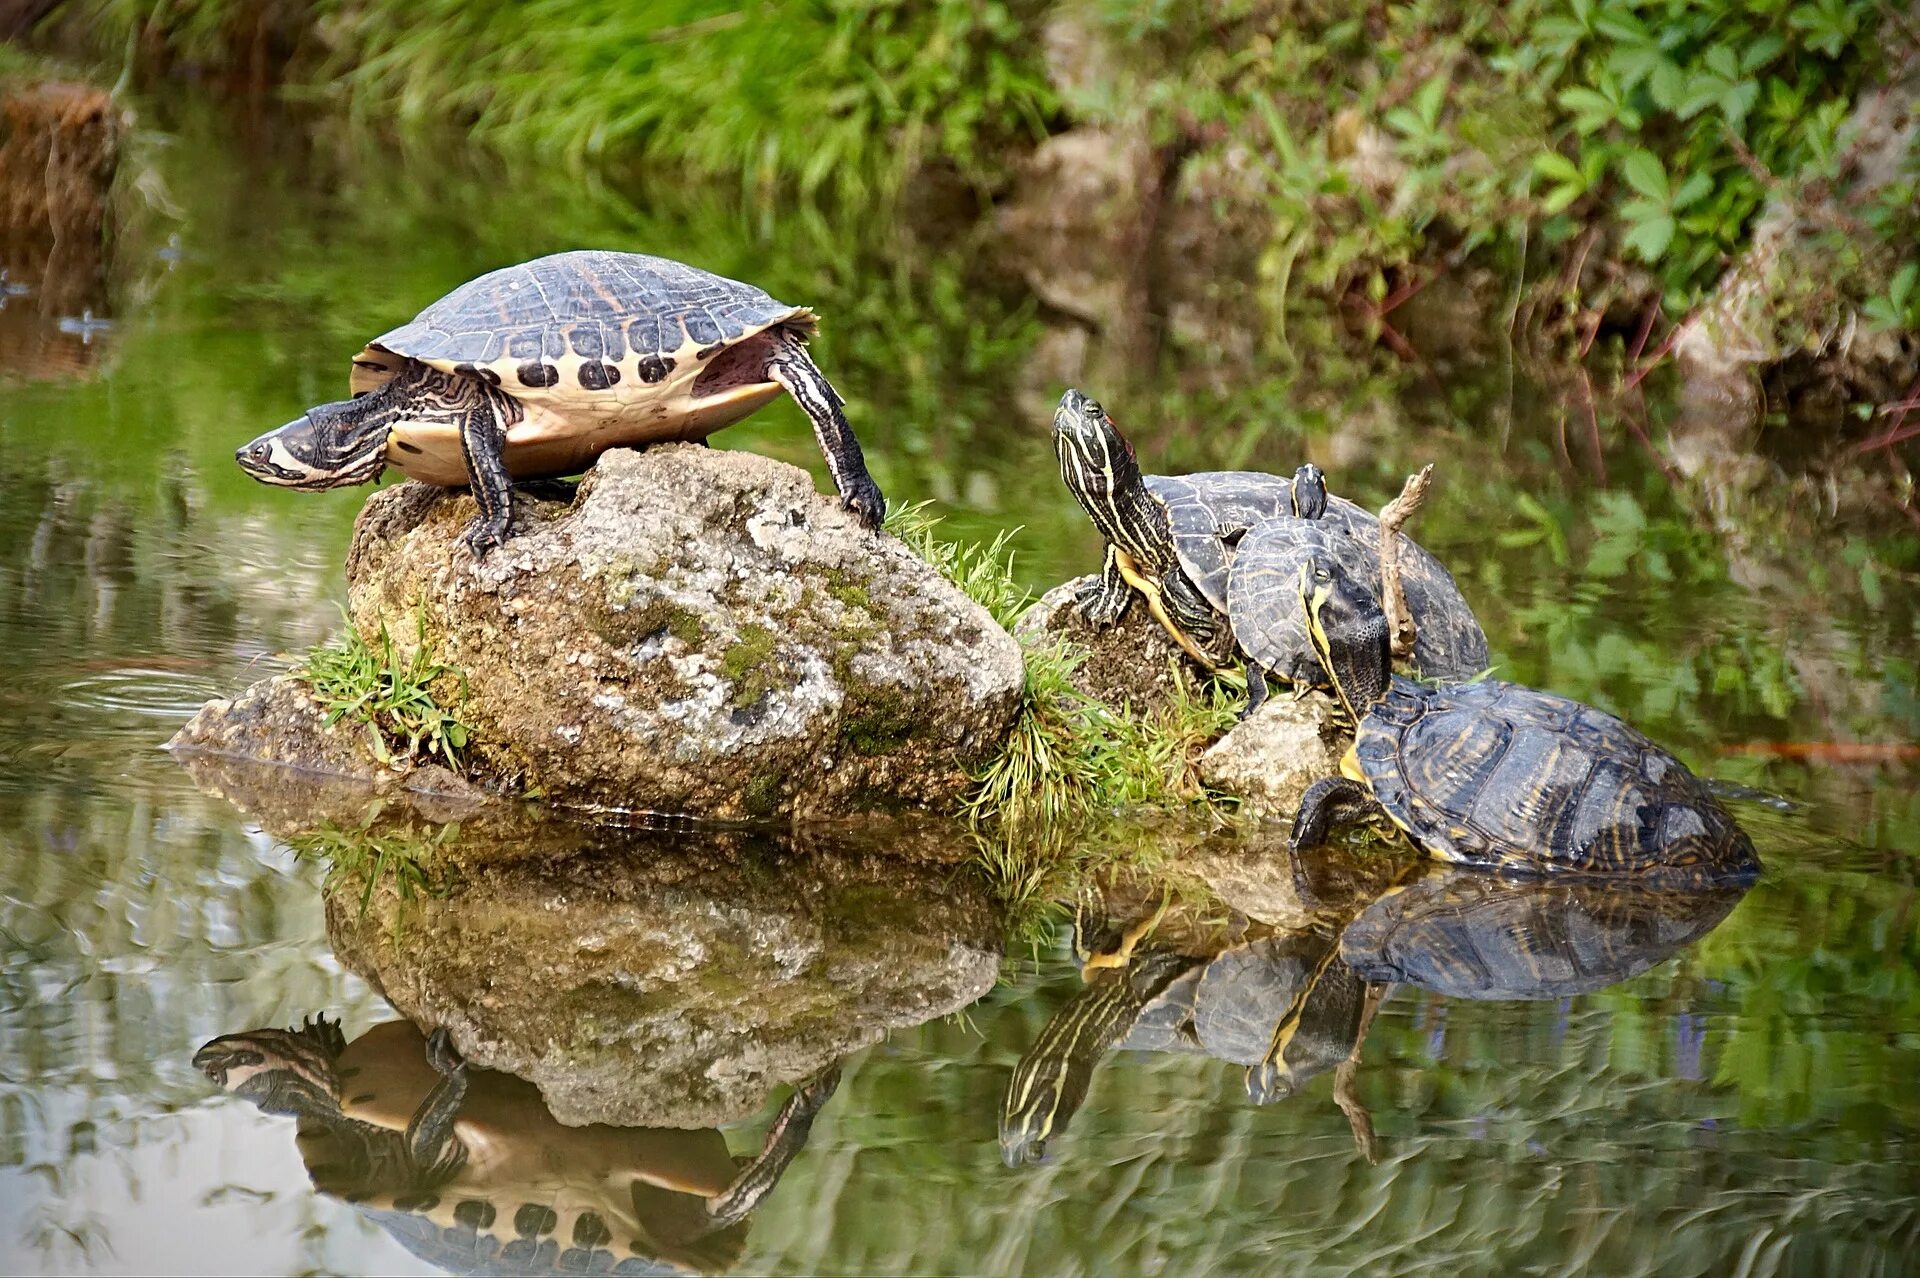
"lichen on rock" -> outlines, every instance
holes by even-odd
[[[557,804],[590,809],[653,809],[727,817],[825,814],[958,804],[973,769],[1000,747],[1018,709],[1023,678],[1018,646],[989,615],[894,538],[868,532],[798,468],[747,453],[671,446],[607,452],[567,502],[518,492],[512,537],[480,563],[458,541],[475,508],[468,494],[409,482],[373,495],[361,513],[346,562],[351,620],[370,641],[384,625],[402,656],[421,642],[466,678],[460,717],[472,732],[464,762],[471,778],[502,793],[538,792]],[[175,746],[232,750],[235,735],[223,712],[209,706],[175,741]],[[297,764],[311,750],[268,734],[244,741],[244,751]]]

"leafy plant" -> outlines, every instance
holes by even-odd
[[[442,847],[459,836],[458,822],[435,826],[430,834],[420,835],[407,831],[375,831],[372,816],[358,829],[342,829],[329,822],[316,831],[287,840],[297,856],[321,860],[327,865],[327,888],[350,882],[359,887],[359,913],[364,918],[377,888],[389,880],[402,904],[410,904],[422,897],[444,897],[451,890],[453,879],[451,868],[432,868]]]
[[[340,638],[312,650],[294,673],[311,687],[317,700],[325,707],[329,726],[347,717],[366,725],[369,747],[377,759],[391,767],[409,760],[443,759],[450,768],[459,769],[459,752],[466,748],[471,730],[442,701],[435,688],[452,689],[451,702],[456,705],[466,696],[465,675],[434,658],[426,642],[417,643],[408,655],[401,657],[383,621],[374,644],[369,645],[350,623]],[[416,612],[416,632],[420,631],[421,617]]]

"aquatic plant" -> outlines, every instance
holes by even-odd
[[[1085,652],[1069,641],[1051,636],[1020,638],[1026,681],[1020,714],[1002,751],[976,774],[966,810],[975,824],[1057,825],[1144,808],[1215,808],[1229,801],[1204,789],[1191,766],[1201,750],[1234,721],[1236,690],[1230,677],[1196,689],[1177,678],[1175,698],[1167,709],[1142,715],[1116,709],[1078,689],[1073,679]],[[1012,531],[1004,531],[986,546],[951,543],[938,536],[939,520],[921,503],[891,507],[885,527],[1010,629],[1033,600],[1013,575]]]
[[[455,706],[465,697],[465,675],[436,659],[424,641],[402,657],[383,621],[374,644],[369,644],[350,623],[339,638],[312,649],[293,673],[308,684],[326,712],[329,726],[347,717],[366,725],[369,748],[379,761],[390,766],[406,761],[443,759],[449,767],[459,769],[458,753],[466,747],[471,730],[443,700],[443,696]]]

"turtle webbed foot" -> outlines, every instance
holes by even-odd
[[[882,525],[886,512],[885,499],[878,485],[863,472],[856,476],[850,477],[841,495],[841,504],[843,508],[855,514],[867,530],[878,530]]]
[[[461,539],[476,561],[483,561],[489,552],[503,544],[507,534],[508,518],[504,516],[493,518],[482,516],[472,521],[462,535]]]

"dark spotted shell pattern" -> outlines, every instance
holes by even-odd
[[[617,367],[631,355],[638,358],[640,379],[657,382],[673,370],[675,357],[695,346],[703,359],[732,342],[786,320],[812,324],[810,313],[777,301],[758,288],[667,259],[640,254],[582,250],[556,254],[496,270],[468,282],[427,307],[415,319],[376,338],[372,346],[453,371],[550,367],[570,354],[584,360],[583,369]],[[539,381],[502,375],[500,385],[511,393],[519,383],[539,387]],[[582,391],[605,390],[583,374]]]
[[[1758,857],[1744,832],[1704,786],[1677,758],[1616,717],[1560,695],[1494,680],[1435,688],[1396,677],[1384,699],[1366,712],[1356,735],[1354,755],[1376,799],[1417,845],[1434,857],[1460,864],[1528,871],[1642,872],[1655,870],[1699,878],[1750,877],[1758,871]]]
[[[1255,578],[1257,595],[1243,599],[1242,612],[1259,636],[1260,653],[1250,647],[1237,619],[1231,622],[1238,641],[1262,667],[1286,677],[1295,654],[1311,657],[1296,576],[1280,587],[1264,578],[1267,571],[1298,573],[1294,547],[1327,549],[1349,573],[1379,595],[1378,519],[1349,500],[1330,495],[1324,517],[1310,522],[1293,518],[1290,479],[1256,472],[1205,472],[1180,477],[1146,476],[1147,489],[1165,505],[1173,528],[1175,548],[1183,570],[1219,612],[1234,618],[1231,579],[1249,549],[1258,550],[1267,567]],[[1400,537],[1402,584],[1418,628],[1414,664],[1428,678],[1465,679],[1483,672],[1490,662],[1486,637],[1448,570],[1403,533]],[[1253,529],[1233,547],[1222,539],[1222,529]]]
[[[1341,939],[1341,958],[1369,982],[1406,982],[1451,997],[1478,1000],[1545,1000],[1590,992],[1624,981],[1656,965],[1717,927],[1744,895],[1744,886],[1680,892],[1621,882],[1514,880],[1451,867],[1437,867],[1429,877],[1381,897],[1349,924]]]

